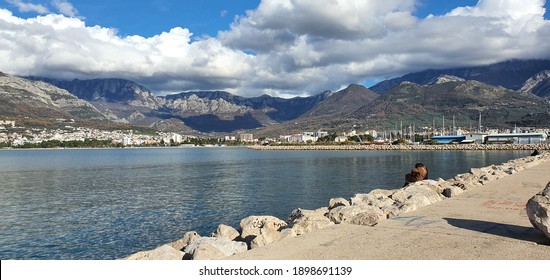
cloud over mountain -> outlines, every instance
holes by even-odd
[[[327,89],[335,90],[351,83],[361,83],[366,80],[386,78],[423,69],[487,64],[513,58],[550,58],[550,22],[544,19],[544,0],[515,1],[511,0],[480,0],[476,6],[458,7],[445,15],[431,15],[425,18],[415,17],[415,9],[420,2],[412,0],[369,1],[351,0],[316,1],[312,0],[281,0],[261,1],[258,7],[237,18],[228,30],[220,31],[217,37],[193,39],[190,29],[178,27],[151,37],[118,35],[116,29],[97,26],[88,26],[83,18],[78,18],[78,11],[67,1],[58,0],[53,2],[62,14],[48,14],[27,19],[17,17],[7,10],[0,8],[0,70],[13,74],[45,76],[57,78],[82,78],[115,77],[131,79],[144,84],[156,92],[174,92],[186,90],[226,90],[245,96],[267,94],[283,96],[311,94]],[[24,2],[17,0],[9,1],[21,9]]]

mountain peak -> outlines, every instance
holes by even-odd
[[[447,83],[452,82],[462,82],[466,81],[465,79],[461,78],[451,75],[441,75],[437,77],[436,77],[429,82],[428,85],[435,85]]]
[[[400,77],[383,81],[369,88],[378,93],[383,93],[387,92],[404,81],[408,81],[423,85],[426,85],[439,76],[446,75],[454,76],[468,80],[474,80],[491,85],[504,87],[513,90],[519,90],[527,79],[542,71],[550,69],[550,60],[510,60],[493,64],[481,66],[441,69],[436,70],[432,69],[414,73],[410,73]]]
[[[522,92],[529,92],[537,95],[538,96],[547,98],[550,97],[550,70],[546,70],[538,73],[527,80],[519,91]]]

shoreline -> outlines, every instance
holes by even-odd
[[[184,233],[183,238],[148,251],[137,252],[125,258],[130,260],[149,259],[163,260],[193,259],[197,260],[254,258],[247,255],[256,256],[256,251],[263,252],[265,246],[279,246],[278,243],[287,243],[298,238],[308,240],[310,235],[318,231],[329,230],[338,232],[339,227],[345,228],[349,225],[370,228],[376,228],[378,224],[393,220],[408,213],[412,213],[425,207],[460,195],[470,190],[483,189],[478,187],[493,183],[546,162],[550,161],[550,153],[544,152],[537,156],[528,156],[515,159],[497,165],[493,165],[480,168],[473,168],[467,173],[458,174],[453,178],[446,180],[442,179],[421,181],[399,189],[389,190],[376,189],[367,194],[357,194],[349,200],[345,198],[333,198],[328,202],[328,206],[313,210],[295,209],[290,215],[286,222],[272,216],[250,216],[242,219],[238,230],[225,225],[219,225],[217,230],[208,237],[200,237],[197,232],[192,231]],[[270,259],[271,252],[265,258]],[[530,145],[529,150],[534,148]]]
[[[126,149],[190,149],[213,148],[245,148],[253,150],[264,151],[289,150],[304,151],[435,151],[439,150],[444,151],[496,151],[500,150],[504,151],[509,150],[530,151],[528,150],[550,151],[550,143],[548,144],[455,144],[433,145],[292,145],[270,146],[255,145],[243,146],[163,146],[147,146],[109,147],[69,147],[65,148],[61,147],[45,148],[24,148],[10,147],[0,148],[0,151],[20,151],[59,150],[103,150]]]
[[[550,150],[550,144],[445,144],[443,145],[294,145],[272,146],[265,146],[257,145],[247,146],[248,149],[269,151],[270,150],[317,150],[321,151],[326,150],[342,150],[359,151],[364,150],[391,151],[395,150],[404,151],[419,151],[426,150],[430,151],[441,150],[456,150],[458,151],[467,150],[534,150],[545,151]]]
[[[61,147],[55,148],[11,148],[13,147],[7,148],[0,148],[0,151],[30,151],[51,150],[112,150],[135,149],[186,149],[219,148],[243,147],[245,146],[168,146],[164,147],[160,146],[142,146],[144,147],[136,146],[130,146],[126,147],[69,147],[65,148]]]
[[[473,169],[469,173],[459,174],[455,178],[469,179],[480,183],[450,197],[380,222],[374,226],[367,226],[350,223],[342,223],[330,226],[293,238],[289,238],[252,250],[223,258],[230,260],[550,260],[550,236],[533,225],[526,210],[527,201],[537,195],[550,183],[550,153],[544,153],[540,156],[519,158],[502,164]],[[356,200],[356,205],[369,196],[375,201],[384,195],[371,193]],[[518,170],[502,177],[496,175],[509,166]]]

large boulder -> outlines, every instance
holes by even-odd
[[[294,223],[296,220],[314,216],[326,216],[329,211],[329,208],[325,207],[324,207],[313,210],[309,210],[298,208],[292,211],[288,219],[289,223]]]
[[[237,239],[240,235],[238,231],[232,227],[227,225],[221,224],[217,227],[217,228],[215,232],[211,234],[211,237],[214,237],[225,238],[229,240],[233,240]]]
[[[544,190],[534,196],[528,200],[527,205],[527,212],[529,219],[533,226],[542,232],[550,239],[550,181],[544,189]]]
[[[444,196],[438,192],[444,190],[429,183],[417,182],[408,186],[397,191],[390,197],[399,204],[399,212],[397,214],[410,212],[439,201],[443,200]]]
[[[267,245],[280,240],[282,239],[282,234],[280,231],[270,228],[266,227],[264,228],[260,228],[259,234],[255,238],[251,240],[250,244],[250,248],[252,249]]]
[[[284,221],[272,216],[250,216],[240,221],[241,233],[241,238],[244,240],[250,241],[256,236],[260,235],[260,228],[268,228],[277,231],[287,226],[287,223]]]
[[[395,202],[393,199],[389,198],[396,190],[388,190],[376,189],[366,194],[357,194],[351,198],[352,205],[370,205],[375,206],[381,208],[385,208],[390,206],[394,204]]]
[[[386,219],[386,217],[381,209],[377,207],[371,205],[367,205],[361,204],[362,205],[343,206],[337,207],[331,210],[328,214],[329,219],[336,224],[345,223],[373,226],[382,220]]]
[[[347,199],[343,198],[339,197],[341,198],[334,198],[330,199],[329,203],[328,210],[330,210],[336,207],[341,206],[350,206],[350,202]]]
[[[381,209],[385,218],[390,218],[394,216],[398,215],[398,209],[399,203],[389,197],[398,190],[390,190],[376,189],[366,194],[357,194],[351,198],[352,205],[369,205]]]
[[[209,244],[203,244],[196,249],[191,257],[192,260],[218,260],[222,259],[226,257],[222,252],[215,247]]]
[[[127,257],[125,260],[182,260],[184,256],[184,252],[178,250],[167,244],[166,244],[152,250],[138,252]]]
[[[213,257],[211,256],[217,257],[223,255],[224,257],[247,251],[248,247],[246,243],[243,242],[233,241],[223,238],[207,237],[203,237],[196,240],[184,248],[184,252],[189,255],[190,255],[192,259],[197,259],[202,256]],[[199,251],[203,251],[198,256],[194,255]],[[218,250],[219,252],[214,252],[214,249]]]
[[[323,215],[312,215],[310,216],[302,217],[302,218],[295,220],[292,226],[293,231],[296,235],[300,235],[311,232],[315,230],[324,228],[335,224],[331,220]]]
[[[194,241],[202,237],[195,231],[190,231],[185,233],[181,239],[175,241],[168,244],[169,245],[176,249],[181,251],[181,250]]]
[[[397,191],[391,195],[391,199],[399,203],[404,204],[410,203],[416,201],[424,201],[428,202],[418,206],[421,207],[443,200],[442,195],[429,184],[425,184],[421,182],[416,182],[405,187]]]

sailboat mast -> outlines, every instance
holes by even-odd
[[[444,135],[445,129],[445,118],[443,115],[442,122],[442,134],[440,135]]]
[[[480,134],[482,130],[481,131],[482,127],[482,126],[481,122],[482,124],[481,119],[481,110],[479,113],[479,130]]]
[[[453,132],[453,135],[456,135],[456,131],[455,120],[455,115],[453,115],[453,124],[452,128]]]

